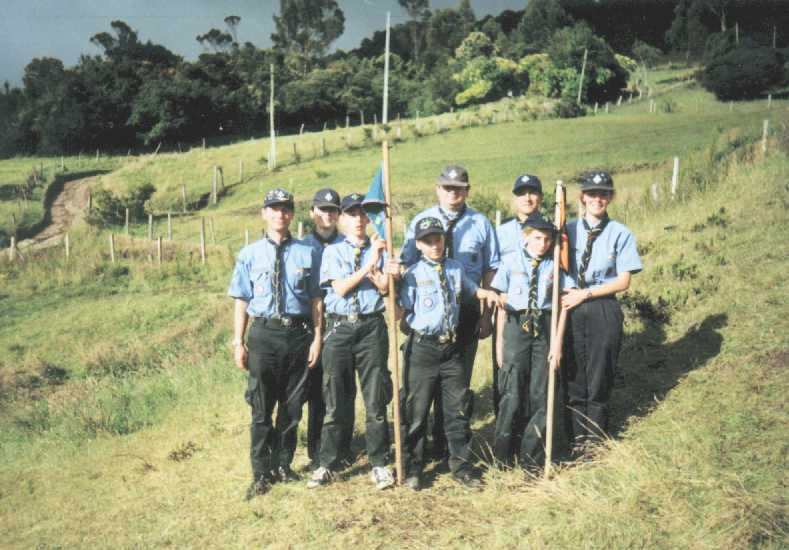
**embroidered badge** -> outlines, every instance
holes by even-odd
[[[332,200],[332,196],[331,193],[327,193],[324,197],[326,201],[330,201]]]
[[[595,174],[593,181],[594,183],[599,184],[602,182],[602,178],[601,178],[600,174]]]
[[[457,176],[457,171],[454,169],[452,169],[448,174],[449,178],[451,179],[455,179]]]
[[[424,297],[423,303],[424,307],[429,309],[433,307],[434,303],[433,299],[430,297],[426,297],[425,299]]]

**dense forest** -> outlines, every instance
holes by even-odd
[[[232,15],[196,38],[205,50],[196,61],[188,61],[161,46],[144,40],[123,21],[113,21],[110,28],[89,38],[102,55],[83,55],[75,67],[66,67],[56,58],[35,58],[26,66],[21,89],[5,85],[0,92],[0,155],[70,153],[98,148],[121,151],[142,146],[189,144],[201,139],[261,134],[268,129],[270,65],[275,67],[277,129],[314,128],[346,122],[372,121],[382,102],[384,30],[376,31],[352,51],[332,50],[332,44],[344,32],[345,16],[337,0],[281,0],[269,48],[259,48],[250,42],[238,43],[242,18]],[[437,113],[528,91],[573,101],[583,78],[583,102],[595,102],[616,97],[640,67],[648,66],[664,53],[695,59],[709,54],[711,46],[735,59],[750,56],[732,51],[743,45],[775,51],[765,53],[764,71],[777,71],[781,78],[759,82],[768,87],[783,79],[789,11],[784,0],[527,0],[523,9],[477,18],[468,0],[460,0],[455,8],[432,9],[429,0],[398,0],[410,19],[391,28],[390,112],[405,115]],[[707,80],[730,76],[726,65]],[[740,97],[729,89],[718,97]],[[589,55],[582,77],[584,50]]]

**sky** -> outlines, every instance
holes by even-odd
[[[188,60],[195,60],[203,50],[194,37],[213,28],[225,29],[223,21],[228,14],[242,17],[238,30],[240,43],[249,41],[259,47],[268,47],[273,29],[272,17],[279,5],[278,0],[2,0],[0,22],[0,82],[8,81],[12,86],[20,86],[25,66],[35,57],[56,57],[68,67],[75,66],[81,54],[97,55],[101,50],[90,43],[90,37],[100,32],[110,32],[110,21],[120,19],[136,30],[141,41],[150,41],[162,45]],[[385,26],[385,13],[391,11],[392,25],[409,20],[408,16],[395,0],[337,0],[346,17],[345,32],[333,46],[347,50],[357,47],[362,39]],[[477,18],[487,14],[497,14],[506,9],[524,9],[527,0],[471,0]],[[459,0],[430,0],[431,8],[437,9],[456,6]]]

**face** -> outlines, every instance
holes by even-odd
[[[312,207],[310,211],[310,217],[318,229],[326,231],[333,231],[337,225],[339,217],[339,211],[337,208],[327,207]]]
[[[461,187],[442,185],[437,185],[437,195],[439,203],[441,206],[455,209],[461,207],[465,202],[469,193],[469,187]]]
[[[358,237],[363,237],[366,233],[366,228],[369,222],[369,219],[361,207],[355,207],[344,211],[341,215],[341,222],[346,233]]]
[[[535,229],[525,234],[525,237],[527,250],[532,256],[541,257],[545,255],[549,251],[552,244],[552,236],[550,232]]]
[[[525,218],[538,210],[542,202],[542,194],[533,190],[526,189],[515,196],[514,201],[516,214],[521,218]]]
[[[294,212],[289,206],[279,205],[265,207],[262,211],[262,217],[267,224],[268,229],[275,231],[284,231],[288,229],[294,216]]]
[[[423,256],[433,261],[438,261],[443,257],[445,244],[444,235],[436,233],[437,234],[432,234],[416,241],[416,246]]]
[[[581,199],[587,213],[599,218],[606,214],[607,208],[613,198],[613,192],[602,190],[591,190],[589,191],[582,192]]]

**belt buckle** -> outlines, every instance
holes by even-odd
[[[282,326],[286,327],[290,327],[291,326],[293,322],[291,318],[289,317],[283,317],[282,316],[281,321]]]
[[[354,323],[358,321],[359,317],[357,313],[352,313],[348,315],[347,318],[349,322]]]
[[[523,330],[525,333],[529,333],[530,331],[529,324],[530,326],[530,322],[531,321],[527,320],[521,326]]]

